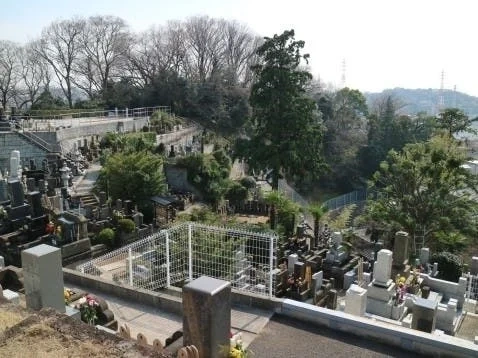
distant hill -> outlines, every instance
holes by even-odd
[[[364,92],[368,105],[371,106],[379,99],[390,95],[401,102],[405,106],[400,109],[400,113],[413,115],[419,112],[426,112],[427,114],[434,115],[438,113],[439,93],[439,89],[413,89],[396,88],[383,90],[381,93],[374,93]],[[443,90],[444,100],[444,108],[456,107],[465,112],[468,116],[473,117],[478,116],[478,97],[471,96],[464,93],[458,92],[451,90]]]

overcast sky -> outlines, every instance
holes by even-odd
[[[399,87],[412,88],[440,88],[441,71],[445,71],[444,88],[452,89],[456,85],[458,91],[478,96],[478,42],[475,35],[478,2],[473,0],[305,0],[286,1],[282,0],[168,0],[1,0],[0,39],[23,43],[40,35],[42,28],[59,19],[67,19],[75,16],[114,15],[125,19],[133,31],[139,32],[155,24],[164,24],[169,20],[182,20],[190,16],[205,15],[218,18],[235,19],[248,25],[252,31],[261,36],[270,36],[291,28],[295,29],[297,39],[306,41],[305,51],[311,55],[311,72],[326,82],[340,86],[342,73],[342,60],[346,65],[346,85],[364,91],[380,91],[387,88]]]

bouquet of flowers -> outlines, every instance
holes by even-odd
[[[240,333],[236,335],[231,337],[230,351],[228,357],[231,358],[247,358],[251,357],[251,356],[247,350],[243,347],[242,337]]]
[[[97,312],[97,308],[99,307],[99,303],[97,301],[94,297],[90,295],[86,295],[86,296],[80,299],[78,303],[79,308],[82,320],[87,323],[91,325],[94,325],[96,320],[98,319]]]

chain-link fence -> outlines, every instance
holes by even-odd
[[[76,267],[79,271],[89,275],[93,275],[122,284],[147,289],[154,290],[175,285],[180,286],[186,282],[204,275],[224,280],[230,281],[233,289],[254,293],[271,297],[275,294],[274,275],[276,264],[277,237],[273,234],[265,234],[220,227],[216,227],[195,223],[185,223],[166,230],[163,230],[146,238],[119,249]]]

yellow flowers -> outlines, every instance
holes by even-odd
[[[74,292],[69,289],[64,289],[64,296],[65,304],[69,302],[70,297],[74,295]]]

